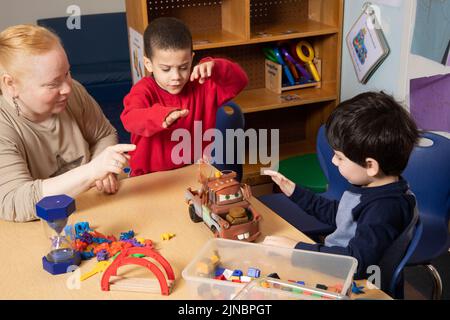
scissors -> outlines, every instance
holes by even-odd
[[[286,60],[295,65],[295,66],[305,79],[307,81],[311,80],[311,77],[309,73],[293,58],[285,48],[281,48],[281,51],[284,56],[286,59]]]
[[[320,81],[320,77],[318,72],[313,62],[314,58],[314,51],[310,43],[309,43],[305,41],[301,41],[296,45],[296,50],[297,54],[301,61],[305,62],[307,65],[315,81]],[[305,49],[306,49],[309,55],[305,55],[304,50]]]
[[[276,58],[278,64],[282,65],[284,72],[287,78],[290,85],[295,85],[295,81],[293,76],[290,70],[289,71],[289,67],[287,64],[283,59],[278,48],[273,48],[272,50]]]

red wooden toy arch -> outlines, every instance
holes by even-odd
[[[158,253],[152,249],[147,247],[131,247],[122,251],[112,263],[104,272],[101,281],[101,289],[104,291],[110,291],[110,285],[109,281],[111,276],[117,276],[117,268],[127,265],[138,265],[148,268],[157,278],[161,288],[161,295],[169,295],[169,287],[165,276],[158,266],[144,258],[128,257],[133,254],[143,254],[147,257],[152,258],[160,263],[167,275],[167,280],[175,280],[174,272],[169,262]]]

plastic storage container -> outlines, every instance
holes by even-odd
[[[332,292],[322,289],[316,288],[312,288],[296,283],[283,281],[281,280],[268,277],[261,278],[258,278],[245,285],[233,298],[233,300],[310,300],[344,300],[349,299],[349,297],[336,292]]]
[[[314,289],[320,288],[337,296],[349,296],[354,273],[357,267],[357,260],[352,257],[298,250],[217,238],[209,240],[196,256],[182,272],[182,276],[186,281],[191,293],[191,299],[220,299],[224,300],[233,298],[249,283],[239,283],[228,280],[215,280],[216,269],[220,267],[230,270],[241,270],[245,277],[249,268],[256,268],[260,270],[260,277],[266,277],[272,273],[276,273],[282,282],[293,283],[301,282],[304,287]],[[270,299],[292,299],[291,295],[286,296],[284,292],[268,290],[272,292]],[[311,299],[311,294],[305,296],[299,295],[299,299]],[[219,257],[218,263],[211,262],[215,256]],[[319,294],[314,297],[320,298]]]

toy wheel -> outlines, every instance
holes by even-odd
[[[192,204],[190,205],[189,206],[189,215],[191,219],[194,223],[197,223],[203,221],[202,218],[201,218],[196,214],[194,205]]]
[[[216,238],[220,235],[219,234],[217,229],[213,224],[210,228],[211,232],[212,231]]]

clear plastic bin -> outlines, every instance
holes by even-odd
[[[283,281],[281,280],[268,277],[264,277],[255,279],[244,286],[233,298],[233,300],[346,300],[350,297],[338,293],[316,288],[312,288],[296,283]]]
[[[314,289],[327,287],[324,291],[341,296],[349,296],[354,273],[357,267],[357,260],[352,257],[298,250],[216,238],[208,241],[195,257],[182,272],[182,276],[190,290],[192,299],[217,299],[226,300],[234,298],[248,283],[238,283],[227,280],[215,280],[215,269],[219,267],[231,270],[241,270],[246,276],[249,268],[258,268],[261,273],[260,278],[275,272],[284,283],[303,281],[302,287]],[[292,299],[283,293],[278,295],[273,291],[270,299]],[[216,255],[220,258],[218,264],[213,264],[211,258]],[[299,299],[319,298],[319,295],[304,297],[300,295]]]

